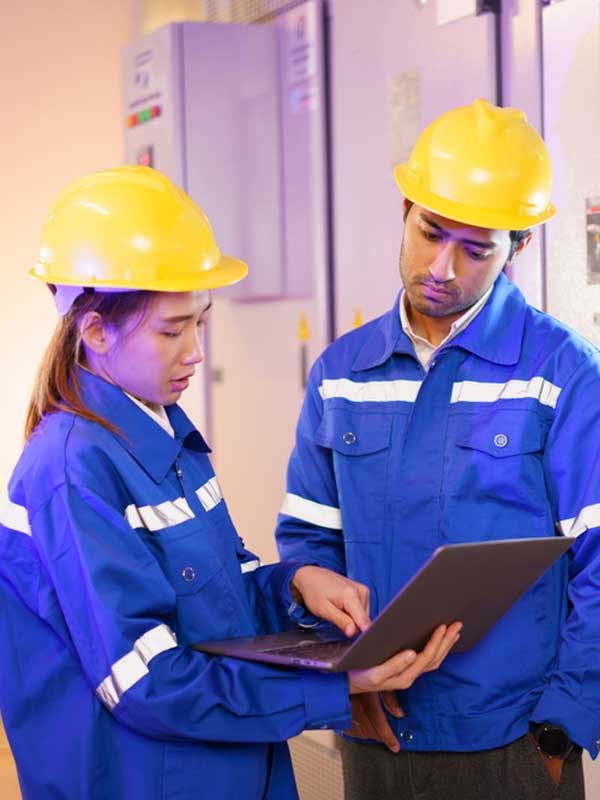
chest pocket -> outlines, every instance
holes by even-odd
[[[315,439],[318,444],[331,450],[338,494],[341,509],[344,538],[348,541],[380,542],[382,538],[384,523],[386,488],[394,415],[377,413],[354,413],[338,408],[326,409],[324,417],[315,435]]]
[[[392,423],[392,416],[388,414],[365,414],[351,413],[341,409],[331,409],[326,412],[316,433],[315,438],[318,444],[332,449],[341,455],[350,457],[363,456],[379,452],[387,448],[390,442]]]
[[[543,450],[546,437],[545,427],[537,413],[529,411],[499,411],[486,417],[470,416],[459,425],[456,441],[459,447],[480,451],[496,458],[507,458],[524,455],[528,453],[539,453]]]
[[[469,497],[483,501],[497,501],[508,506],[516,513],[519,509],[528,514],[534,513],[547,514],[547,502],[543,465],[543,453],[548,426],[535,411],[520,409],[493,410],[485,415],[466,415],[458,419],[455,440],[457,447],[450,459],[454,495],[462,498]]]
[[[473,416],[463,422],[459,427],[456,442],[459,447],[477,450],[486,453],[495,458],[508,458],[525,454],[542,452],[545,440],[545,432],[542,421],[536,413],[528,411],[506,411],[497,412],[485,418]]]
[[[152,539],[151,547],[176,595],[176,633],[181,644],[187,644],[203,640],[239,635],[238,622],[239,612],[226,568],[220,555],[210,543],[206,531],[197,526],[186,535],[170,539],[168,530],[145,538]]]

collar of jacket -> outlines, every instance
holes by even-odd
[[[484,307],[470,324],[449,343],[447,347],[457,346],[490,362],[509,366],[518,363],[521,351],[527,305],[522,293],[501,273],[497,279],[491,295]],[[382,316],[369,335],[351,367],[354,372],[381,366],[395,353],[408,355],[415,358],[414,346],[402,328],[399,313],[400,292],[392,309]]]
[[[203,438],[181,408],[177,404],[165,408],[175,435],[174,439],[147,414],[128,398],[120,388],[100,377],[80,367],[76,367],[76,374],[83,401],[87,407],[110,422],[121,431],[122,435],[117,437],[121,443],[156,482],[163,480],[184,447],[201,452],[211,452]]]

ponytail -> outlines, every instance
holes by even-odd
[[[96,312],[102,316],[105,322],[118,328],[132,315],[145,312],[154,293],[146,291],[133,291],[113,293],[86,291],[77,298],[68,313],[60,319],[39,366],[27,412],[25,427],[25,440],[28,440],[43,417],[47,414],[62,410],[95,422],[115,433],[120,433],[110,422],[87,407],[82,399],[75,368],[78,362],[81,344],[79,323],[83,315],[89,312]]]

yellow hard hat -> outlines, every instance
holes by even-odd
[[[550,201],[552,179],[551,164],[545,144],[535,129],[528,123],[524,112],[516,109],[496,107],[478,98],[472,105],[458,108],[445,113],[427,127],[417,141],[407,163],[397,165],[394,170],[395,179],[405,196],[413,202],[449,219],[488,229],[523,230],[540,224],[554,216],[556,210]]]
[[[241,261],[222,255],[216,244],[210,223],[198,205],[158,170],[142,166],[123,166],[88,175],[72,183],[56,198],[43,229],[38,259],[29,274],[49,284],[88,287],[98,289],[145,290],[179,292],[215,288],[235,283],[247,275],[248,267]]]

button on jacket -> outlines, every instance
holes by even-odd
[[[172,438],[118,388],[79,368],[77,374],[86,404],[121,430],[122,437],[95,423],[62,411],[46,416],[26,446],[13,475],[0,512],[0,705],[26,800],[133,798],[236,798],[252,800],[297,797],[285,740],[306,728],[345,726],[349,721],[347,677],[290,671],[231,659],[206,656],[186,646],[198,641],[254,634],[288,626],[289,581],[298,563],[261,567],[236,534],[207,454],[207,445],[178,406],[166,409],[176,437]]]
[[[300,557],[341,572],[370,586],[372,615],[378,612],[441,544],[481,540],[562,535],[576,537],[570,551],[531,588],[471,651],[449,656],[438,671],[424,674],[399,698],[407,717],[391,721],[406,750],[474,751],[501,746],[526,733],[530,720],[549,720],[564,727],[572,739],[596,757],[600,735],[600,351],[555,320],[527,305],[519,290],[501,274],[486,305],[467,327],[438,351],[426,375],[400,322],[398,301],[388,314],[338,339],[323,354],[312,370],[288,472],[288,492],[279,518],[278,543],[283,559]]]

